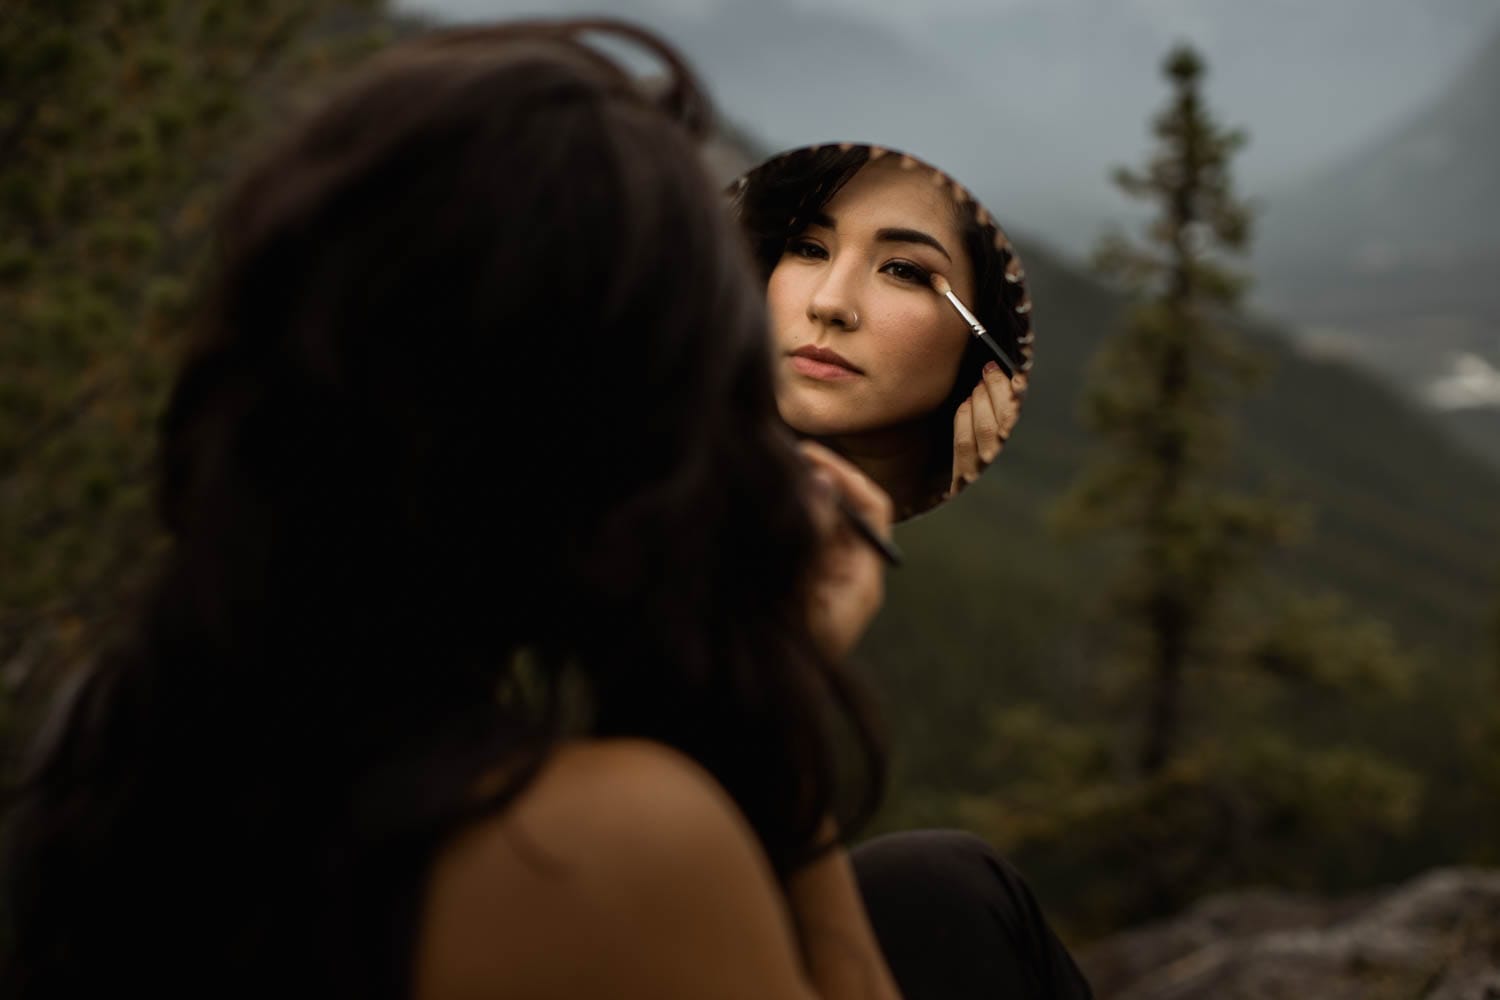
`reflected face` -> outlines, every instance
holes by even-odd
[[[944,400],[953,386],[970,334],[964,320],[930,286],[930,275],[942,274],[965,303],[974,301],[974,271],[964,248],[956,208],[945,186],[938,186],[928,168],[903,169],[894,155],[865,165],[824,207],[821,219],[790,239],[768,282],[768,304],[777,349],[779,409],[784,420],[800,432],[815,435],[855,434],[900,426],[928,417]]]

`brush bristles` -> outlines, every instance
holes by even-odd
[[[951,286],[943,275],[934,274],[931,278],[931,284],[935,291],[940,295],[946,296],[951,293]]]

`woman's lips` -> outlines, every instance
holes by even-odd
[[[795,371],[811,378],[826,381],[836,381],[857,379],[864,374],[857,367],[835,352],[815,347],[807,346],[790,353],[788,360]]]
[[[794,355],[789,358],[791,366],[799,373],[815,379],[830,381],[851,380],[861,378],[859,374],[838,365]]]

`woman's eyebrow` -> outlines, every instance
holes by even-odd
[[[929,234],[919,230],[901,227],[888,227],[877,230],[875,237],[877,242],[912,243],[928,246],[938,251],[951,263],[953,258],[939,240]],[[810,218],[809,225],[837,231],[837,223],[833,216],[820,212]]]
[[[913,243],[928,246],[938,251],[951,263],[953,258],[940,242],[934,237],[922,231],[906,228],[882,228],[876,232],[876,240],[882,242]]]

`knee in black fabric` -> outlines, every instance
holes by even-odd
[[[959,998],[1002,995],[1020,997],[1088,997],[1090,990],[1048,924],[1024,879],[989,843],[972,834],[954,830],[924,830],[880,836],[856,848],[851,858],[870,919],[893,970],[909,1000],[930,997]]]

